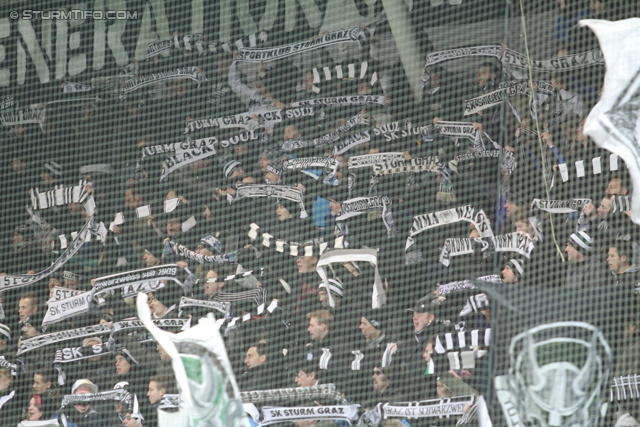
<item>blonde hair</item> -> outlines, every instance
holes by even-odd
[[[329,311],[325,310],[317,310],[307,314],[307,318],[309,319],[315,318],[318,324],[325,324],[329,328],[330,328],[334,319],[332,315]]]

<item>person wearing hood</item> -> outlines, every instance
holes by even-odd
[[[637,266],[633,262],[633,249],[630,243],[625,241],[614,241],[609,246],[606,261],[613,277],[613,283],[616,285],[630,285],[638,288],[640,279]]]
[[[73,406],[78,413],[73,415],[72,421],[79,427],[101,427],[105,426],[104,420],[99,412],[89,403],[79,403]],[[89,380],[87,379],[79,379],[73,385],[71,394],[77,395],[78,394],[94,394],[98,392],[98,387]]]
[[[565,284],[566,288],[579,289],[588,289],[600,284],[606,280],[606,274],[604,268],[597,254],[594,254],[594,241],[588,233],[584,231],[579,231],[570,235],[565,250],[569,264],[566,277]]]

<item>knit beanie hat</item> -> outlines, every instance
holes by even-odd
[[[524,274],[524,261],[519,259],[514,259],[509,260],[508,264],[513,272],[515,276],[517,279],[521,279]]]
[[[328,279],[329,286],[328,287],[331,294],[336,296],[343,297],[343,286],[342,282],[338,279]],[[326,290],[327,289],[327,285],[323,282],[318,286],[318,290],[324,289]]]
[[[370,309],[361,314],[361,317],[366,319],[372,326],[378,330],[382,330],[382,324],[380,314],[381,310],[376,310]]]
[[[577,251],[583,255],[588,256],[593,250],[593,239],[584,231],[579,231],[570,235],[569,244],[574,247]]]
[[[0,324],[0,339],[3,339],[7,341],[11,340],[11,331],[9,327],[3,324]]]
[[[242,163],[234,159],[229,161],[224,165],[223,171],[224,175],[226,178],[230,178],[232,174],[238,167],[242,166]]]

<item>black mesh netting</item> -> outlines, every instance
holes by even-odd
[[[0,96],[2,201],[0,205],[0,426],[89,427],[409,426],[552,427],[638,426],[640,418],[640,349],[634,291],[639,291],[640,238],[631,196],[637,170],[638,62],[637,1],[626,0],[224,0],[96,0],[83,3],[4,1],[0,5]],[[600,26],[610,45],[579,21],[587,18],[620,22]]]

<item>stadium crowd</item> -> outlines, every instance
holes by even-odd
[[[422,101],[415,104],[398,55],[386,21],[359,31],[358,41],[321,45],[329,37],[318,35],[320,47],[270,60],[247,60],[246,52],[278,47],[264,36],[249,49],[211,49],[176,32],[168,50],[127,66],[117,77],[93,79],[91,92],[68,90],[58,95],[73,102],[31,106],[46,111],[45,122],[5,127],[3,171],[5,232],[0,338],[0,425],[15,426],[22,422],[58,419],[76,427],[157,426],[158,411],[175,411],[178,391],[170,356],[136,320],[135,296],[146,292],[153,319],[162,328],[178,334],[212,312],[222,335],[241,392],[335,384],[343,403],[358,404],[362,425],[451,425],[467,423],[474,399],[457,416],[428,418],[397,417],[377,421],[366,412],[385,402],[413,402],[479,396],[489,387],[488,354],[492,321],[492,299],[478,287],[481,280],[520,287],[588,289],[596,285],[637,286],[640,256],[638,228],[628,217],[631,183],[623,160],[596,146],[582,131],[587,114],[597,101],[604,74],[603,63],[560,71],[519,68],[486,56],[464,74],[448,71],[446,61],[425,68]],[[617,18],[609,1],[560,2],[555,40],[558,60],[598,48],[587,29],[575,30],[575,20],[586,17]],[[616,325],[625,332],[624,345],[616,350],[614,376],[640,374],[635,311]],[[66,396],[126,390],[131,400],[83,402]],[[468,103],[505,87],[524,82],[519,91],[472,110]],[[334,396],[282,403],[290,407],[340,404]],[[640,419],[636,403],[619,407],[612,420]],[[345,426],[345,420],[296,420],[296,426]],[[188,69],[195,74],[157,78],[164,72]],[[257,424],[260,403],[247,412]],[[84,102],[88,93],[102,99]],[[426,43],[424,57],[435,52]],[[54,265],[57,271],[37,276]],[[134,89],[122,96],[130,81]],[[501,58],[510,47],[501,45]]]

